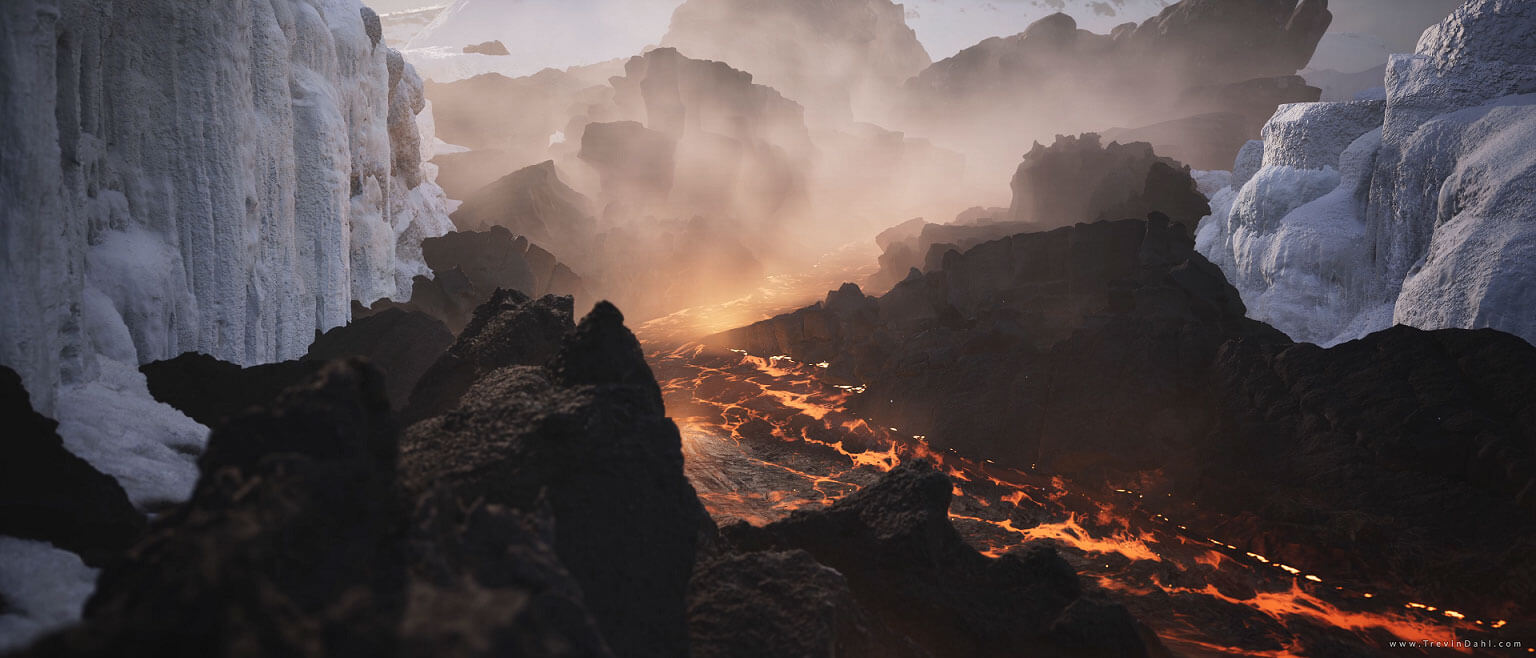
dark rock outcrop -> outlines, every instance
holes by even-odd
[[[588,606],[612,649],[625,656],[673,656],[687,653],[685,597],[697,545],[713,526],[683,472],[681,437],[662,406],[659,391],[635,339],[622,324],[622,316],[608,304],[601,304],[566,338],[551,368],[509,365],[480,377],[453,409],[412,426],[404,436],[402,460],[405,486],[413,492],[446,485],[463,501],[478,500],[524,510],[547,504],[553,515],[555,551],[580,585]],[[480,343],[518,341],[526,334],[517,323],[486,323]]]
[[[176,408],[203,425],[213,427],[247,409],[274,401],[284,389],[297,385],[321,370],[327,361],[351,357],[366,357],[386,374],[386,396],[395,409],[404,408],[415,385],[425,371],[452,342],[454,338],[443,323],[425,314],[388,308],[375,315],[360,317],[346,326],[335,328],[317,337],[306,356],[298,360],[243,368],[202,354],[191,353],[141,366],[152,395],[159,401]]]
[[[739,523],[721,529],[725,539],[743,551],[804,550],[845,576],[854,595],[890,628],[898,629],[934,656],[1146,656],[1161,651],[1160,643],[1118,606],[1093,601],[1085,595],[1074,570],[1051,549],[1039,545],[991,559],[982,555],[963,541],[948,519],[952,482],[925,460],[902,465],[882,479],[823,510],[799,512],[762,528]],[[1081,626],[1097,629],[1092,638],[1084,638],[1074,631]]]
[[[470,322],[474,311],[500,289],[515,290],[526,295],[540,297],[551,294],[579,297],[587,296],[586,286],[581,277],[552,254],[524,237],[514,235],[503,226],[495,225],[485,231],[455,232],[422,241],[422,253],[434,276],[415,276],[410,302],[401,303],[383,299],[366,308],[354,306],[354,317],[373,315],[391,309],[417,311],[441,320],[454,333],[460,332]]]
[[[402,516],[394,486],[395,434],[379,372],[357,363],[337,363],[307,385],[285,392],[269,407],[252,410],[215,430],[200,464],[203,474],[190,501],[160,518],[126,558],[104,570],[81,627],[47,639],[32,649],[34,655],[193,656],[264,655],[386,655],[403,605],[403,555],[392,539]]]
[[[47,542],[80,555],[85,562],[98,567],[129,547],[146,528],[146,520],[133,506],[118,483],[66,449],[56,431],[58,423],[33,411],[29,396],[16,372],[0,365],[0,426],[5,427],[4,457],[0,459],[0,535]]]
[[[1013,197],[1011,220],[1032,223],[1036,230],[1074,224],[1143,216],[1157,212],[1191,228],[1211,212],[1208,202],[1197,190],[1188,166],[1166,157],[1159,157],[1148,143],[1111,143],[1103,145],[1098,134],[1089,133],[1076,137],[1059,135],[1049,148],[1038,143],[1025,155],[1012,180]]]
[[[453,344],[426,371],[411,395],[409,406],[405,407],[404,417],[412,421],[440,414],[457,406],[465,392],[479,380],[495,370],[511,366],[543,366],[557,354],[564,335],[573,328],[573,300],[569,297],[547,296],[536,300],[511,289],[499,289],[481,306]]]
[[[816,561],[808,552],[795,550],[734,553],[702,560],[696,568],[690,587],[689,622],[693,658],[778,658],[783,656],[841,658],[921,657],[931,655],[882,624],[856,600],[843,574]]]

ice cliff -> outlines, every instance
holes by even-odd
[[[1453,11],[1442,23],[1425,31],[1414,54],[1393,56],[1387,64],[1385,100],[1283,106],[1264,128],[1262,145],[1251,144],[1237,162],[1233,185],[1212,198],[1214,214],[1201,222],[1197,248],[1225,271],[1244,297],[1252,315],[1299,339],[1331,345],[1397,324],[1429,328],[1497,328],[1536,342],[1536,145],[1536,4],[1519,0],[1474,0]]]
[[[193,5],[173,0],[7,0],[0,11],[0,201],[0,362],[19,371],[41,412],[57,417],[67,446],[119,480],[141,507],[183,496],[196,472],[190,461],[204,438],[201,426],[150,399],[136,365],[194,350],[246,365],[301,356],[317,333],[349,321],[351,300],[407,295],[411,277],[426,272],[418,242],[451,229],[432,167],[424,163],[417,115],[426,106],[420,79],[399,55],[382,44],[378,18],[356,0],[231,0]]]

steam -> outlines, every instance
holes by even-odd
[[[1212,12],[1201,3],[1170,6],[1170,0],[977,2],[861,0],[826,2],[739,0],[515,0],[457,0],[410,42],[410,48],[453,52],[469,44],[499,39],[513,54],[503,57],[449,53],[505,74],[429,84],[441,137],[472,152],[439,157],[444,187],[458,199],[520,168],[552,160],[560,180],[589,200],[592,230],[545,246],[582,275],[595,295],[614,298],[637,323],[694,305],[720,302],[751,293],[768,275],[810,267],[822,255],[854,243],[874,263],[874,234],[915,217],[948,223],[968,208],[1016,205],[1009,181],[1032,144],[1087,132],[1106,134],[1105,141],[1151,141],[1157,153],[1203,169],[1224,169],[1280,103],[1315,100],[1319,94],[1294,75],[1307,66],[1330,18],[1319,2],[1244,3],[1244,11]],[[1415,0],[1412,12],[1375,11],[1380,0],[1334,0],[1353,31],[1381,30],[1373,39],[1396,44],[1416,23],[1430,21],[1448,0]],[[1013,218],[1065,224],[1090,218]]]

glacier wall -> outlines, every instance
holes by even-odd
[[[5,112],[0,150],[0,361],[21,373],[41,411],[54,411],[56,391],[99,380],[102,358],[135,364],[196,350],[245,365],[301,355],[317,332],[348,322],[351,301],[408,295],[410,275],[421,272],[418,241],[451,230],[430,166],[423,163],[416,115],[424,106],[420,78],[380,40],[377,18],[356,0],[223,0],[211,3],[149,0],[7,0],[0,9],[0,111]]]
[[[1251,158],[1262,148],[1262,162],[1254,173],[1234,172],[1234,184],[1212,198],[1213,215],[1201,222],[1196,248],[1221,267],[1243,295],[1252,315],[1301,340],[1334,345],[1398,323],[1425,328],[1497,328],[1536,342],[1536,4],[1520,0],[1473,0],[1456,9],[1440,24],[1425,31],[1414,54],[1393,56],[1386,67],[1386,100],[1284,105],[1264,128],[1262,147],[1245,150],[1237,170],[1252,170]]]

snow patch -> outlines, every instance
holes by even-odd
[[[77,555],[42,542],[0,536],[0,597],[5,603],[0,616],[0,652],[19,650],[43,635],[81,621],[85,602],[94,590],[99,572],[85,565]]]

